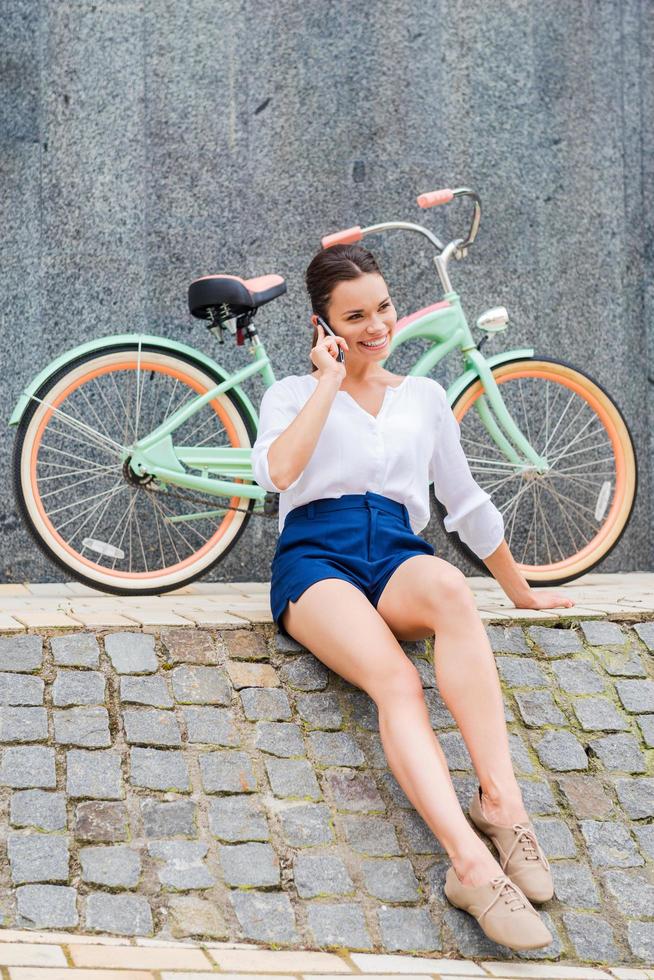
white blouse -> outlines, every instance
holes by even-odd
[[[270,445],[291,423],[319,384],[314,374],[286,376],[267,388],[261,401],[259,431],[251,454],[255,481],[267,491],[279,493],[279,531],[283,529],[285,518],[291,509],[319,498],[336,498],[348,493],[377,492],[406,505],[412,529],[417,535],[427,524],[430,517],[429,486],[433,481],[435,494],[448,512],[444,522],[447,531],[455,531],[480,559],[487,557],[501,544],[504,536],[504,519],[489,495],[474,480],[460,442],[460,427],[449,405],[444,387],[432,378],[407,375],[397,387],[388,386],[377,418],[371,415],[347,392],[339,388],[310,460],[295,481],[283,492],[270,479],[267,455]]]

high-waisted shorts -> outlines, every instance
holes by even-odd
[[[281,634],[289,635],[281,623],[281,617],[289,601],[296,601],[309,586],[324,578],[338,578],[349,582],[365,594],[375,608],[391,575],[404,560],[417,554],[435,555],[435,548],[412,531],[406,506],[381,494],[369,491],[364,494],[346,494],[338,498],[322,498],[294,508],[287,514],[271,565],[270,599],[272,616]]]

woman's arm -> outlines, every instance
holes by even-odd
[[[515,562],[507,542],[504,538],[495,551],[482,560],[516,608],[545,609],[560,606],[569,608],[575,604],[574,600],[557,593],[540,590],[536,591],[531,588]]]
[[[273,391],[274,385],[265,392],[260,405],[260,422],[259,433],[252,450],[252,466],[256,481],[267,490],[277,492],[288,490],[298,482],[315,449],[318,440],[327,418],[336,393],[340,386],[340,379],[325,375],[318,380],[315,391],[298,412],[287,392],[281,387]]]

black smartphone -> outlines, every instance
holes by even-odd
[[[316,314],[315,314],[319,322],[326,331],[333,336],[337,336],[335,333],[322,317]],[[338,349],[337,361],[344,362],[345,358],[345,354],[343,349],[339,344]]]

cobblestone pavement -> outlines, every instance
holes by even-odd
[[[448,861],[437,840],[411,806],[388,769],[380,743],[375,704],[265,622],[200,629],[184,626],[24,627],[0,635],[0,839],[7,841],[0,865],[0,964],[12,968],[12,977],[59,976],[35,972],[37,966],[110,966],[83,959],[93,933],[125,938],[119,946],[141,950],[148,939],[247,943],[242,955],[252,955],[252,943],[292,950],[336,951],[350,972],[414,972],[425,956],[438,962],[423,975],[459,975],[463,956],[475,975],[590,977],[589,967],[631,968],[635,980],[654,959],[654,620],[640,609],[636,618],[609,610],[589,618],[487,623],[505,699],[512,754],[528,810],[553,869],[556,897],[539,908],[555,939],[546,949],[517,954],[488,940],[471,917],[449,905],[441,890]],[[478,783],[465,745],[434,684],[432,642],[401,644],[421,673],[428,709],[465,809]],[[47,964],[5,961],[14,929],[71,930],[77,934]],[[124,960],[110,965],[168,975],[174,962]],[[214,955],[193,949],[194,963],[179,969],[208,972]],[[291,965],[261,970],[297,976],[326,969]],[[634,595],[614,581],[612,596],[634,603]],[[228,964],[229,957],[216,965],[232,973],[250,968]],[[572,964],[586,964],[584,975],[571,972]]]

